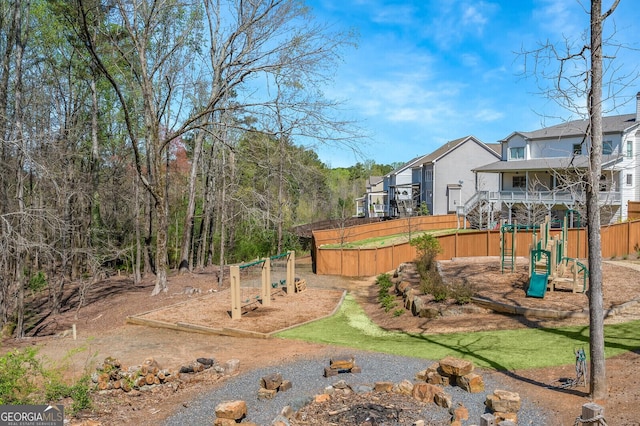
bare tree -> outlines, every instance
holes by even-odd
[[[620,0],[614,0],[606,12],[602,13],[602,0],[590,0],[590,20],[589,39],[576,46],[571,40],[565,38],[563,48],[558,48],[550,43],[545,43],[537,50],[524,52],[526,72],[542,79],[548,79],[551,83],[545,91],[549,97],[573,112],[580,114],[584,107],[579,101],[586,100],[589,126],[585,135],[585,141],[591,141],[588,146],[589,164],[585,181],[578,184],[585,185],[588,237],[589,287],[590,335],[590,358],[591,370],[590,393],[592,398],[602,400],[607,397],[606,375],[604,349],[603,301],[602,278],[601,239],[600,235],[601,209],[599,202],[599,194],[602,169],[602,147],[603,143],[602,124],[602,96],[605,76],[608,93],[615,94],[620,86],[627,84],[628,78],[615,76],[615,69],[608,69],[609,73],[605,73],[604,63],[610,64],[614,57],[605,55],[602,49],[608,45],[603,40],[603,24],[617,8]],[[559,67],[551,73],[546,73],[544,67],[555,61]],[[531,64],[526,63],[529,58],[534,59]],[[612,45],[615,50],[621,46]]]
[[[601,0],[591,0],[591,43],[590,50],[591,74],[588,104],[591,127],[591,148],[589,153],[590,167],[586,196],[588,224],[589,270],[590,334],[590,363],[591,370],[590,393],[592,398],[599,400],[607,398],[606,369],[604,346],[604,318],[602,280],[601,240],[600,229],[599,189],[602,164],[602,147],[603,143],[602,124],[603,59],[602,33],[604,20],[613,13],[620,0],[615,0],[611,7],[603,15]]]

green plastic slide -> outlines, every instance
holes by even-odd
[[[540,298],[544,298],[546,292],[548,280],[548,274],[533,273],[529,281],[529,285],[527,291],[527,296]]]

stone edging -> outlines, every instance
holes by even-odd
[[[589,318],[589,310],[586,308],[580,311],[572,311],[548,309],[536,308],[530,308],[502,303],[487,299],[476,297],[472,297],[473,303],[484,308],[490,309],[497,312],[518,315],[522,315],[526,317],[553,319],[584,318]],[[635,305],[640,302],[640,297],[613,307],[606,310],[604,314],[604,318],[608,318],[613,317],[622,313],[627,309]]]

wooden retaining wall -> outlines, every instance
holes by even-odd
[[[327,231],[314,232],[315,242],[313,252],[316,273],[320,275],[371,276],[391,271],[404,262],[413,261],[417,254],[415,248],[408,243],[376,248],[359,248],[355,249],[333,248],[322,248],[318,241],[325,241],[324,244],[335,244],[340,242],[335,240],[341,231],[332,230],[331,234]],[[438,256],[438,260],[447,260],[457,257],[469,257],[500,256],[500,232],[496,230],[458,233],[436,237],[442,246],[442,253]],[[640,219],[601,227],[602,257],[607,258],[633,253],[640,251]],[[377,225],[374,229],[368,228],[363,230],[357,229],[349,230],[349,235],[355,236],[349,241],[354,241],[375,236],[386,236],[406,232],[406,219],[401,219],[360,226],[367,227]],[[587,229],[569,229],[567,257],[587,258]],[[428,216],[434,220],[421,222],[420,229],[411,224],[413,230],[421,230],[455,228],[455,215]],[[527,257],[532,239],[532,231],[518,231],[516,235],[516,256]],[[551,236],[560,235],[560,230],[551,230]],[[386,232],[382,229],[386,224],[388,227]],[[402,224],[395,221],[404,222],[405,229]],[[431,225],[436,227],[427,228]]]

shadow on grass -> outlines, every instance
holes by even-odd
[[[575,388],[566,388],[539,381],[519,374],[507,365],[503,364],[500,360],[482,355],[484,349],[491,351],[489,347],[482,347],[482,335],[471,342],[455,344],[450,344],[434,335],[423,333],[418,334],[399,331],[410,339],[442,347],[464,358],[479,360],[483,364],[512,379],[528,383],[532,385],[563,393],[584,397],[589,394],[587,381],[586,391],[581,391]],[[607,358],[627,352],[640,353],[640,321],[635,321],[605,326],[605,353]],[[588,354],[589,342],[589,326],[576,326],[552,328],[541,326],[538,321],[518,316],[518,320],[528,328],[519,330],[523,337],[533,329],[553,337],[552,341],[556,341],[560,337],[560,341],[573,342],[574,348],[584,348]],[[516,346],[525,342],[515,338],[511,346]],[[558,382],[566,380],[568,378],[559,378]],[[510,347],[504,347],[504,351],[508,351]],[[513,330],[514,334],[518,334],[518,330]]]

